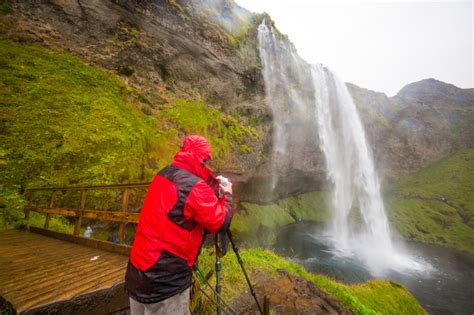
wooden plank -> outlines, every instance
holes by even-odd
[[[55,312],[71,314],[80,314],[91,313],[91,306],[100,313],[109,313],[125,308],[129,300],[123,290],[124,276],[128,260],[127,256],[116,254],[116,250],[108,252],[68,242],[27,231],[1,231],[0,236],[0,252],[6,255],[0,255],[0,294],[12,308],[12,313],[23,313],[27,314],[39,312],[46,313]],[[37,228],[31,228],[48,235],[61,234],[67,237],[95,242],[99,241]],[[114,248],[129,251],[130,247],[109,243]],[[32,269],[25,268],[25,258],[28,264]],[[98,260],[89,260],[95,256],[99,256]],[[10,253],[14,253],[13,258]]]
[[[29,216],[31,205],[32,207],[32,202],[34,195],[34,191],[30,191],[29,194],[28,199],[28,203],[24,210],[25,214],[25,220],[29,220]]]
[[[74,209],[60,208],[37,208],[33,210],[41,213],[47,213],[56,215],[60,215],[70,217],[78,217],[82,215],[82,218],[86,218],[99,220],[119,222],[123,222],[138,223],[140,213],[126,213],[118,211],[85,210]]]
[[[124,277],[124,273],[126,264],[113,268],[105,269],[98,270],[93,273],[87,274],[80,278],[81,280],[79,281],[61,285],[62,291],[60,294],[55,287],[51,287],[48,291],[42,292],[37,292],[33,295],[30,294],[21,296],[18,305],[19,305],[18,310],[19,312],[35,305],[40,305],[45,303],[45,302],[57,299],[60,300],[66,298],[72,298],[75,294],[75,290],[84,288],[95,281],[95,277],[99,273],[108,274],[120,272],[121,277]]]
[[[18,283],[20,282],[29,284],[34,282],[39,279],[44,279],[46,274],[52,276],[50,277],[55,277],[55,273],[62,269],[61,265],[67,264],[68,268],[75,270],[82,266],[84,262],[84,259],[89,259],[96,255],[92,254],[94,253],[88,252],[84,253],[77,257],[72,261],[71,257],[66,258],[62,260],[58,260],[54,265],[50,264],[46,267],[38,270],[37,266],[31,269],[12,269],[11,272],[24,274],[21,279],[12,279],[10,276],[10,280],[2,281],[2,290],[8,291],[9,289],[14,287],[17,288],[21,287]],[[43,265],[47,261],[37,261],[37,263]]]
[[[31,210],[42,213],[47,213],[56,215],[60,215],[70,217],[75,217],[79,215],[80,210],[76,210],[64,208],[36,208]]]
[[[77,236],[81,233],[80,232],[82,221],[82,211],[76,219],[75,224],[73,235]],[[85,203],[86,199],[85,190],[81,190],[80,193],[80,209],[83,211],[85,208]]]
[[[52,278],[50,275],[45,275],[45,278],[40,279],[36,282],[32,282],[30,285],[14,288],[16,289],[9,292],[15,295],[15,299],[20,302],[34,298],[52,291],[58,292],[68,292],[68,287],[80,285],[82,283],[109,273],[115,271],[124,271],[127,261],[124,257],[118,257],[114,254],[108,253],[108,255],[93,261],[86,260],[84,265],[74,269],[70,268],[67,264],[62,265],[61,272],[54,273]]]
[[[79,267],[85,263],[89,259],[97,255],[97,250],[83,246],[78,246],[77,244],[66,242],[60,246],[53,244],[50,248],[42,250],[40,255],[33,255],[29,252],[28,262],[25,263],[21,260],[9,261],[2,259],[5,268],[8,268],[10,271],[23,274],[22,279],[25,280],[32,280],[39,277],[44,277],[47,275],[54,275],[54,271],[60,266],[66,264],[74,268]],[[7,275],[2,275],[1,284],[7,284],[16,280],[11,278],[9,280]],[[113,253],[101,251],[101,255],[110,255]],[[57,251],[59,250],[63,253],[58,257]],[[38,268],[38,265],[42,265],[44,268]],[[25,249],[27,252],[29,249]],[[55,240],[61,242],[63,241]]]
[[[124,255],[129,255],[131,250],[131,246],[124,245],[93,239],[77,236],[70,235],[66,234],[34,227],[30,227],[30,231],[36,233],[66,241],[90,247],[106,251]]]
[[[56,190],[53,190],[51,194],[49,206],[49,208],[53,208],[54,206],[56,195]],[[48,229],[49,227],[49,223],[51,215],[49,212],[46,217],[44,225],[44,229]]]
[[[129,195],[130,191],[129,189],[125,189],[123,192],[122,199],[122,204],[121,211],[125,213],[127,213],[129,208]],[[119,235],[119,243],[122,244],[123,244],[124,239],[123,235],[124,236],[125,227],[126,223],[124,222],[122,223],[120,223],[119,228],[118,237]]]
[[[152,183],[148,182],[147,183],[125,184],[104,185],[88,186],[78,186],[56,187],[47,187],[29,188],[25,190],[27,191],[37,191],[60,190],[90,190],[109,189],[113,189],[136,188],[146,188]]]

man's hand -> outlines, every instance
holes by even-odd
[[[231,194],[232,196],[232,184],[230,181],[226,186],[220,185],[219,185],[222,192],[224,195],[227,192]]]

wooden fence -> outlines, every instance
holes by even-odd
[[[83,219],[91,219],[103,221],[117,222],[119,225],[118,232],[119,244],[124,243],[124,232],[127,223],[138,223],[140,209],[147,190],[151,183],[140,183],[138,184],[128,184],[89,186],[34,188],[27,189],[25,193],[28,199],[28,203],[25,209],[25,219],[29,219],[30,211],[33,211],[46,214],[44,225],[44,230],[48,230],[51,217],[55,215],[74,218],[75,222],[73,236],[80,236]],[[98,202],[97,193],[106,191],[111,192],[114,197],[112,201]],[[87,204],[87,195],[93,196],[91,203]],[[101,203],[103,207],[109,209],[96,209]]]

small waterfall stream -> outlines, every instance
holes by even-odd
[[[304,150],[305,140],[308,136],[306,128],[317,126],[312,118],[314,114],[314,109],[307,106],[313,97],[311,82],[311,74],[306,62],[298,56],[295,49],[291,43],[280,39],[266,26],[264,21],[259,27],[258,35],[262,65],[262,71],[265,83],[266,101],[270,106],[273,118],[273,133],[272,172],[271,191],[276,187],[278,181],[277,170],[286,168],[292,164],[298,163],[299,158],[305,154]]]
[[[398,270],[405,269],[424,270],[425,266],[411,259],[392,243],[389,226],[380,190],[379,180],[375,169],[371,151],[355,105],[345,85],[334,73],[320,65],[310,65],[298,56],[294,47],[288,40],[281,38],[264,20],[258,29],[259,48],[266,91],[267,103],[272,110],[274,135],[272,163],[274,170],[283,167],[298,156],[298,150],[289,149],[290,142],[299,143],[302,137],[319,138],[319,147],[325,157],[327,177],[331,187],[332,199],[332,219],[327,231],[327,237],[336,255],[355,257],[364,263],[373,274],[380,274],[389,269]],[[294,134],[295,129],[288,126],[304,126],[304,133]],[[272,189],[276,185],[277,179],[275,175],[272,182]]]

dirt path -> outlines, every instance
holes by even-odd
[[[300,277],[291,276],[284,271],[279,271],[281,275],[278,279],[273,279],[268,275],[261,273],[252,278],[255,284],[255,290],[259,299],[263,300],[263,296],[266,295],[270,298],[270,308],[271,314],[353,314],[351,311],[343,307],[341,303],[331,296],[323,291],[315,284]],[[236,299],[233,305],[234,309],[240,314],[257,314],[258,310],[251,294],[247,292]]]

